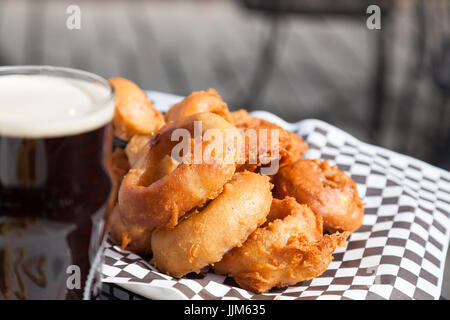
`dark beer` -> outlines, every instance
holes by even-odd
[[[105,169],[105,159],[111,148],[111,136],[109,125],[114,106],[112,90],[104,79],[79,71],[55,68],[26,68],[19,68],[19,72],[8,67],[8,75],[3,75],[0,67],[0,103],[5,103],[1,96],[2,88],[7,87],[9,93],[18,86],[23,86],[33,96],[31,100],[17,98],[17,104],[10,106],[17,109],[11,114],[5,115],[7,108],[0,106],[0,299],[71,299],[92,298],[98,288],[101,263],[99,248],[102,239],[105,209],[110,191],[110,181]],[[42,109],[38,115],[26,111],[35,106]],[[66,96],[72,101],[61,107],[68,112],[58,109]],[[20,73],[19,77],[9,74]],[[14,101],[13,95],[7,102]]]

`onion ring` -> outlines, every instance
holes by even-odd
[[[283,129],[275,124],[268,121],[251,116],[246,110],[241,109],[231,113],[232,120],[238,129],[242,130],[244,134],[250,130],[256,130],[257,136],[257,142],[252,144],[251,146],[248,140],[245,141],[246,147],[246,163],[238,168],[238,171],[247,170],[254,171],[261,166],[267,166],[272,160],[279,159],[279,167],[292,163],[301,158],[308,148],[307,144],[302,139],[294,133]],[[276,150],[272,150],[271,137],[271,130],[278,130],[279,142],[275,144]],[[267,143],[261,143],[260,138],[260,129],[264,129],[267,130]],[[263,159],[259,158],[255,161],[251,162],[251,157],[255,158],[255,155],[265,155],[268,160],[262,161]]]
[[[359,228],[362,224],[364,213],[363,204],[359,196],[354,181],[335,166],[330,166],[327,161],[321,162],[318,160],[299,160],[299,161],[281,168],[273,180],[275,186],[274,191],[275,197],[280,198],[287,196],[292,196],[296,198],[299,203],[307,204],[315,213],[322,216],[324,221],[324,227],[328,232],[341,231],[353,231]]]
[[[272,199],[269,177],[247,172],[235,174],[232,180],[225,185],[221,194],[204,207],[192,213],[172,230],[162,230],[158,229],[154,231],[151,239],[153,254],[152,262],[160,271],[175,277],[180,277],[191,272],[200,272],[201,268],[219,261],[226,252],[232,248],[240,245],[245,241],[249,234],[265,221],[266,217],[269,212]]]
[[[150,135],[164,125],[164,116],[155,109],[145,93],[135,83],[123,78],[112,78],[107,79],[114,89],[116,102],[114,120],[113,118],[114,130],[114,135],[123,140],[128,141],[133,135],[137,134]]]
[[[124,176],[130,168],[129,162],[124,150],[120,148],[116,148],[112,154],[110,162],[108,164],[108,170],[112,183],[110,198],[108,200],[108,207],[106,217],[106,229],[109,230],[111,238],[116,244],[120,245],[123,250],[127,249],[138,254],[146,255],[151,253],[151,229],[146,229],[136,225],[127,225],[121,220],[120,211],[117,205],[117,195],[120,184]]]
[[[110,232],[110,235],[113,241],[120,246],[122,250],[128,250],[141,255],[146,255],[151,254],[151,241],[152,229],[142,227],[138,225],[128,225],[123,222],[120,211],[119,207],[116,205],[113,209],[110,215],[108,222],[108,228]]]
[[[111,182],[111,189],[109,197],[107,203],[107,207],[105,213],[105,219],[107,223],[109,219],[114,206],[116,205],[118,196],[118,191],[122,180],[124,176],[128,171],[130,167],[127,157],[123,149],[117,148],[110,155],[107,159],[106,164],[106,168],[110,178]]]
[[[283,287],[287,285],[292,285],[304,280],[308,280],[318,276],[324,272],[333,258],[332,254],[337,247],[344,246],[350,232],[337,233],[330,235],[322,235],[322,220],[320,216],[316,216],[306,205],[300,205],[292,198],[287,198],[283,200],[274,199],[271,208],[266,224],[254,231],[242,246],[233,249],[224,255],[223,259],[214,265],[215,272],[219,274],[231,274],[240,287],[259,293],[265,293],[273,287]]]
[[[188,116],[199,113],[206,112],[210,112],[220,116],[231,123],[231,116],[226,103],[222,99],[216,90],[211,88],[205,91],[198,91],[192,93],[180,102],[172,106],[165,115],[165,119],[167,122],[176,121]]]
[[[135,135],[128,143],[125,149],[116,148],[111,158],[110,174],[112,182],[112,195],[108,203],[107,226],[113,241],[120,246],[122,250],[128,250],[141,255],[146,255],[151,254],[151,238],[152,228],[145,228],[135,224],[126,224],[123,220],[117,202],[117,195],[119,187],[124,175],[129,171],[130,167],[137,167],[142,164],[150,148],[150,136]],[[171,157],[166,157],[158,164],[158,172],[161,177],[166,175],[173,171],[177,165],[173,162]]]
[[[161,162],[170,155],[177,141],[171,141],[171,136],[175,129],[186,129],[191,135],[194,131],[196,122],[201,121],[203,133],[208,129],[213,128],[227,137],[227,131],[239,133],[235,127],[219,116],[211,113],[201,113],[184,118],[179,121],[170,123],[163,127],[151,140],[151,147],[140,167],[131,169],[124,178],[119,191],[119,204],[122,217],[127,224],[136,224],[149,228],[164,226],[170,229],[177,224],[178,218],[194,208],[202,205],[208,200],[213,199],[221,193],[224,184],[231,179],[235,171],[235,162],[226,162],[221,159],[213,159],[213,163],[204,161],[198,164],[187,163],[183,162],[176,166],[169,174],[161,175]],[[207,148],[202,148],[203,158]],[[231,149],[224,152],[233,152]]]

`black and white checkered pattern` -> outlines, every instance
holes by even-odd
[[[97,300],[143,300],[146,298],[125,289],[113,283],[103,283],[101,292]]]
[[[305,157],[327,159],[352,177],[365,204],[365,215],[362,227],[351,235],[346,248],[336,250],[333,260],[324,274],[314,279],[281,289],[275,289],[265,294],[257,295],[239,288],[232,278],[216,275],[210,272],[177,280],[159,272],[147,263],[145,259],[131,253],[122,251],[110,242],[106,244],[103,274],[105,282],[146,284],[143,290],[145,296],[154,298],[193,299],[439,299],[445,259],[450,237],[450,173],[415,159],[363,143],[339,129],[318,120],[305,120],[295,124],[289,124],[270,113],[259,111],[252,114],[275,123],[302,136],[310,147]],[[163,106],[172,104],[159,95],[154,97],[150,94],[158,108],[158,98]],[[175,100],[180,97],[168,97]]]

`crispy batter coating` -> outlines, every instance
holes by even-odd
[[[274,191],[275,197],[280,198],[287,196],[291,196],[296,198],[298,202],[306,204],[317,214],[322,215],[324,222],[324,227],[328,232],[341,231],[353,231],[359,228],[362,224],[364,213],[363,204],[358,194],[354,181],[335,166],[330,166],[327,161],[320,162],[319,160],[299,160],[294,163],[281,168],[273,180],[275,186]]]
[[[146,155],[149,151],[150,147],[150,141],[152,136],[148,135],[134,135],[127,144],[125,148],[125,152],[129,161],[131,167],[134,168],[141,166],[144,160]]]
[[[159,270],[172,276],[179,277],[191,272],[200,272],[201,268],[219,261],[226,252],[232,248],[240,245],[245,241],[249,234],[265,221],[266,217],[269,212],[272,200],[271,187],[268,177],[249,172],[235,173],[232,180],[225,185],[221,194],[202,208],[193,213],[171,230],[154,230],[152,237],[153,262]]]
[[[256,118],[250,115],[247,110],[243,109],[239,109],[235,111],[232,111],[231,114],[231,119],[233,123],[237,126],[241,126],[247,123],[252,123],[250,122],[255,121]]]
[[[134,134],[150,135],[164,125],[164,116],[155,109],[145,93],[135,83],[123,78],[109,78],[109,82],[115,90],[115,100],[116,102],[115,113],[113,122],[114,126],[114,135],[123,140],[128,141]]]
[[[231,122],[231,116],[227,104],[222,99],[216,90],[211,88],[204,91],[198,91],[192,93],[180,102],[172,106],[165,115],[166,122],[176,121],[188,116],[199,113],[206,112],[210,112],[220,116],[229,122]]]
[[[246,163],[238,168],[238,171],[243,170],[253,171],[262,165],[267,165],[276,158],[279,159],[279,167],[289,164],[301,158],[308,148],[307,144],[302,139],[294,133],[285,130],[271,122],[251,116],[246,110],[242,109],[230,113],[232,120],[238,129],[242,130],[244,135],[252,129],[256,130],[257,134],[257,143],[250,144],[251,140],[246,138]],[[279,141],[274,150],[272,150],[271,139],[271,130],[278,130]],[[267,143],[260,143],[260,137],[261,131],[259,129],[267,129]],[[259,154],[267,155],[267,160],[258,158],[256,162],[250,160]]]
[[[242,246],[233,249],[224,255],[223,259],[214,265],[215,272],[219,274],[231,274],[235,280],[242,288],[259,293],[265,293],[273,287],[281,287],[295,284],[301,281],[308,280],[318,276],[324,272],[333,258],[332,254],[336,248],[344,246],[349,232],[322,235],[322,220],[320,216],[316,216],[306,205],[299,205],[292,197],[281,200],[274,199],[267,223],[253,232]]]
[[[116,148],[112,154],[110,162],[108,166],[108,171],[110,175],[112,183],[111,194],[108,203],[108,207],[106,221],[106,228],[110,233],[112,239],[116,244],[120,245],[122,249],[126,249],[134,252],[138,254],[146,255],[151,253],[151,229],[146,229],[136,225],[128,225],[123,222],[121,218],[119,208],[117,205],[117,195],[120,184],[123,178],[130,168],[129,162],[124,150],[120,148]]]
[[[123,178],[130,168],[130,166],[126,155],[123,149],[116,148],[107,159],[106,164],[106,168],[110,178],[111,182],[111,189],[110,194],[108,200],[107,207],[105,215],[105,219],[107,224],[114,206],[116,205],[118,196],[118,192],[121,182]]]
[[[282,220],[289,216],[293,216],[297,214],[301,216],[296,226],[302,234],[312,241],[317,241],[321,239],[323,234],[323,221],[321,217],[317,217],[310,209],[305,206],[300,205],[293,197],[285,197],[283,200],[273,199],[269,213],[263,227],[267,226],[272,222],[278,219]]]
[[[152,229],[142,227],[138,225],[128,225],[124,223],[121,217],[119,206],[115,206],[112,211],[110,217],[108,221],[108,230],[110,231],[110,235],[113,241],[120,246],[122,250],[128,250],[141,255],[147,255],[151,253],[151,241]]]
[[[185,129],[193,136],[195,123],[201,122],[203,133],[212,127],[225,136],[227,130],[234,131],[239,134],[234,126],[221,117],[211,113],[199,113],[168,124],[159,131],[151,140],[151,147],[140,167],[132,168],[123,179],[119,192],[119,204],[123,220],[128,224],[137,224],[143,227],[152,228],[162,226],[172,228],[177,224],[178,218],[194,208],[201,205],[220,194],[225,183],[231,179],[235,171],[235,162],[224,162],[220,157],[214,158],[210,161],[202,161],[196,164],[183,162],[179,164],[171,162],[169,158],[174,147],[180,143],[171,139],[172,133],[177,129]],[[203,147],[203,157],[209,148]],[[226,152],[234,152],[230,149],[223,151],[224,157]],[[169,174],[161,174],[162,168]]]

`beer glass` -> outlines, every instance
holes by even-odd
[[[0,299],[93,299],[98,293],[100,284],[101,252],[100,248],[103,235],[105,210],[111,187],[105,164],[112,142],[110,124],[114,111],[114,91],[106,80],[94,74],[74,69],[44,66],[16,66],[12,67],[0,67]]]

